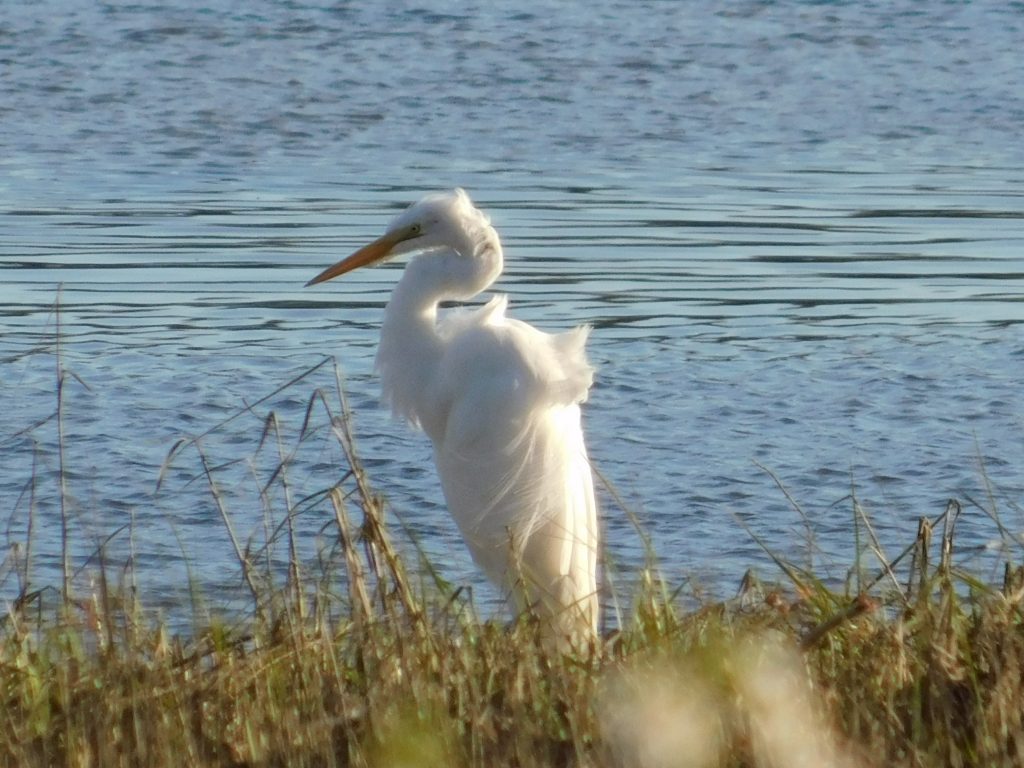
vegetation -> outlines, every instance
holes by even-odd
[[[246,621],[208,621],[187,636],[178,636],[145,611],[127,564],[114,570],[98,556],[92,563],[92,584],[83,588],[65,570],[59,598],[50,608],[26,578],[0,629],[0,765],[23,766],[983,766],[1024,766],[1024,568],[1007,563],[1001,584],[990,586],[953,566],[956,502],[934,520],[922,520],[918,534],[901,556],[887,562],[871,540],[882,567],[873,579],[856,563],[850,585],[835,587],[781,559],[782,586],[765,587],[750,577],[735,600],[681,608],[653,565],[644,570],[621,627],[594,647],[563,655],[548,650],[528,615],[508,625],[478,618],[463,594],[438,580],[422,583],[391,542],[383,508],[357,459],[346,417],[329,411],[329,428],[349,465],[341,481],[312,500],[331,512],[339,573],[315,573],[296,557],[290,517],[301,504],[288,504],[275,530],[293,554],[277,573],[257,567],[257,555],[238,541],[226,512],[224,519],[252,605]],[[309,414],[327,399],[318,393],[310,403]],[[211,479],[212,469],[200,451],[203,474]],[[285,451],[276,480],[284,483]]]

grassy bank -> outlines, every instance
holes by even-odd
[[[329,428],[349,465],[340,482],[312,500],[328,513],[338,572],[316,573],[293,557],[276,581],[258,567],[252,551],[236,538],[227,513],[223,521],[252,604],[245,620],[196,621],[196,631],[177,637],[150,614],[125,565],[115,568],[97,558],[87,586],[68,577],[52,592],[26,587],[6,612],[0,635],[0,764],[15,766],[561,766],[1024,766],[1024,568],[1009,563],[1000,582],[991,585],[954,567],[956,503],[921,525],[903,553],[840,591],[780,559],[777,585],[763,586],[750,578],[736,599],[681,609],[653,568],[645,572],[621,623],[600,645],[566,656],[547,652],[529,616],[510,624],[481,620],[460,591],[418,577],[420,563],[408,564],[392,543],[383,506],[358,462],[345,416],[329,412]],[[298,501],[282,517],[275,534],[295,552],[290,516]],[[200,452],[203,475],[212,470]]]

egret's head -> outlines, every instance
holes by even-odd
[[[464,245],[472,246],[479,237],[477,233],[487,229],[489,222],[486,216],[475,208],[463,189],[429,195],[411,206],[394,218],[384,235],[336,264],[326,269],[306,284],[313,285],[339,276],[362,266],[378,263],[392,257],[407,253],[445,249],[461,250]]]
[[[386,236],[392,234],[406,236],[392,251],[392,255],[448,247],[470,226],[486,219],[474,206],[464,190],[456,190],[429,195],[412,205],[393,219],[387,230]]]

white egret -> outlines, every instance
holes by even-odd
[[[505,316],[507,296],[496,296],[481,308],[438,311],[441,301],[470,299],[488,288],[503,271],[503,252],[497,232],[461,189],[426,197],[396,217],[382,236],[314,277],[309,286],[403,253],[421,253],[408,264],[386,307],[377,359],[384,395],[396,414],[423,429],[433,442],[434,456],[447,504],[478,566],[523,609],[534,610],[558,638],[586,639],[596,633],[598,616],[597,571],[598,527],[592,475],[582,434],[580,404],[585,401],[594,376],[584,352],[589,326],[554,335]]]

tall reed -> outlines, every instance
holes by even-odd
[[[360,461],[339,380],[331,390],[316,390],[308,398],[297,440],[331,439],[344,463],[315,493],[297,497],[291,473],[296,446],[287,444],[280,415],[267,409],[271,395],[244,408],[263,425],[254,443],[272,448],[277,464],[259,478],[266,532],[260,544],[242,534],[218,483],[218,467],[204,447],[212,431],[183,439],[172,447],[159,480],[166,493],[173,466],[190,462],[207,486],[247,594],[248,608],[231,613],[197,612],[191,632],[179,632],[148,610],[131,562],[111,564],[102,541],[79,577],[66,565],[55,605],[31,579],[27,561],[17,567],[22,586],[0,625],[0,762],[12,766],[945,766],[1024,766],[1024,567],[1008,557],[1000,584],[990,584],[955,565],[956,526],[966,511],[956,502],[921,524],[904,552],[888,560],[855,496],[850,503],[864,537],[852,582],[839,587],[772,552],[780,571],[775,582],[748,577],[739,596],[684,609],[653,566],[640,572],[617,626],[599,644],[564,654],[550,650],[532,617],[482,619],[466,593],[434,576],[413,547],[398,545],[387,507]],[[309,509],[325,511],[327,554],[317,559],[302,558],[296,517]],[[282,568],[272,553],[279,542],[286,553]],[[284,386],[306,386],[309,370]],[[879,565],[862,577],[871,558]]]

